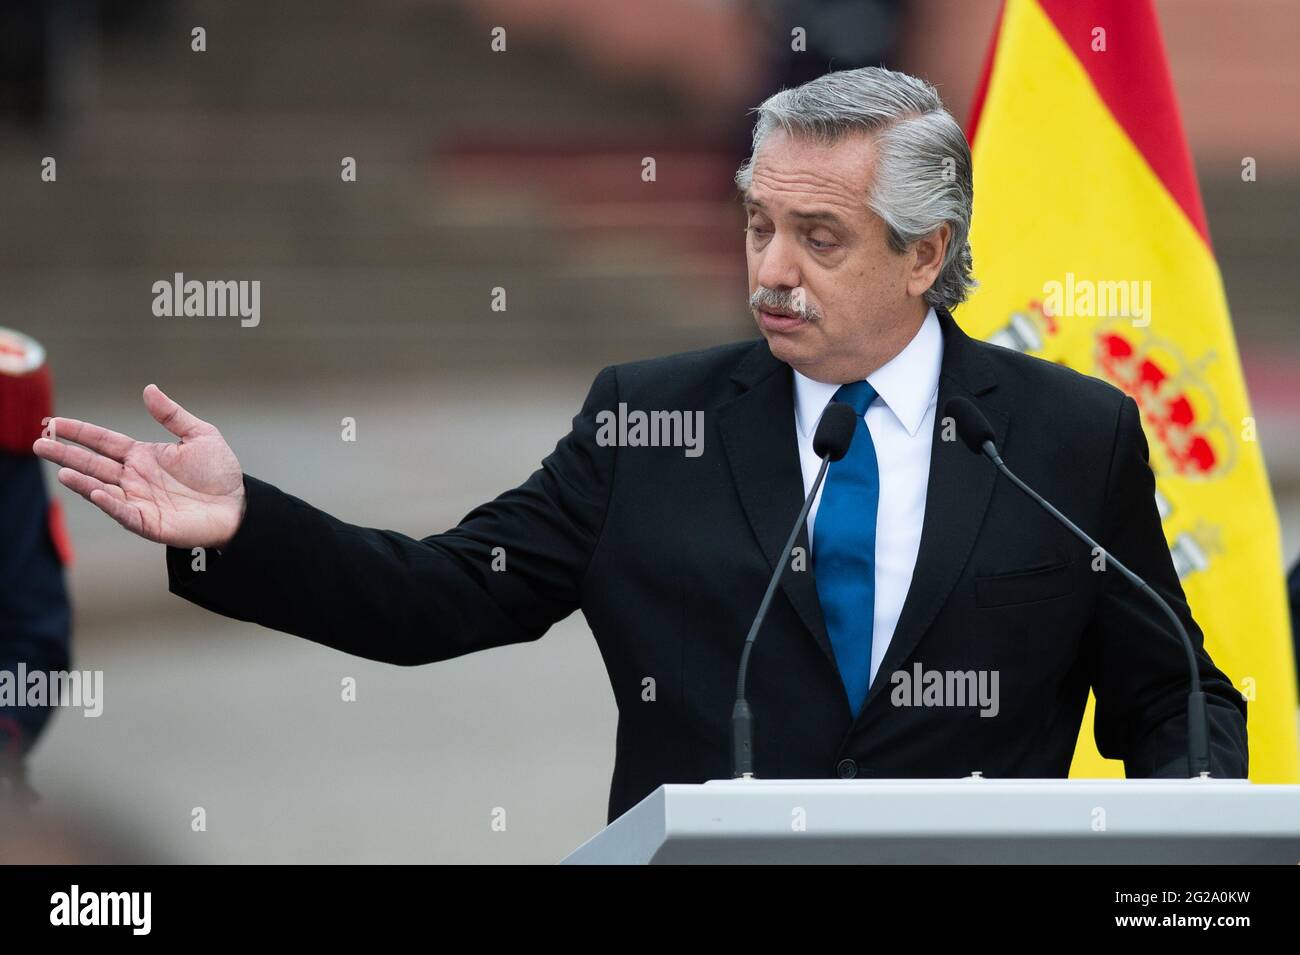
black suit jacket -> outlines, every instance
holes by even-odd
[[[422,539],[345,523],[253,477],[246,477],[247,513],[233,541],[196,574],[186,550],[168,552],[170,590],[202,606],[375,660],[412,666],[539,637],[574,610],[583,610],[605,662],[619,711],[609,817],[617,817],[660,785],[729,777],[729,725],[739,649],[804,495],[794,424],[792,372],[759,340],[603,369],[564,439],[525,483],[471,512],[455,529]],[[1129,776],[1185,776],[1187,658],[1159,612],[1116,572],[1096,572],[1090,552],[961,442],[942,439],[942,415],[937,413],[927,500],[914,577],[885,660],[855,721],[836,667],[811,570],[788,567],[751,661],[748,692],[756,722],[756,773],[761,777],[1059,777],[1067,775],[1090,686],[1096,693],[1095,739],[1103,756],[1123,759]],[[995,429],[1003,456],[1021,476],[1156,588],[1178,612],[1196,644],[1211,719],[1212,769],[1217,776],[1246,775],[1246,703],[1203,650],[1162,534],[1137,406],[1116,388],[1057,365],[971,339],[941,310],[944,351],[937,406],[960,394],[977,403]],[[598,412],[628,410],[704,411],[704,453],[690,458],[681,447],[615,447],[597,441]],[[999,712],[988,718],[976,707],[895,706],[893,675],[918,663],[927,671],[998,671]],[[493,571],[493,550],[504,547],[507,571]]]

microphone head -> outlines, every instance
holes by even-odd
[[[996,435],[986,417],[974,403],[963,397],[953,397],[946,402],[943,411],[943,418],[952,418],[956,426],[958,436],[971,451],[978,454],[984,454],[983,445],[987,440],[996,443]]]
[[[838,461],[844,457],[849,449],[859,417],[854,408],[845,403],[832,401],[825,410],[818,424],[813,441],[814,453],[820,458],[827,458],[832,462]]]

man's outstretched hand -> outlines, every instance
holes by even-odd
[[[94,504],[128,530],[149,540],[183,548],[224,546],[234,535],[244,515],[245,499],[242,470],[234,454],[216,427],[195,417],[152,384],[143,389],[144,404],[154,418],[180,440],[175,443],[143,442],[87,422],[61,417],[50,421],[56,439],[40,438],[32,445],[36,455],[62,466],[57,475],[59,481]]]

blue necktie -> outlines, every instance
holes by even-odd
[[[858,716],[866,697],[870,681],[875,593],[875,549],[879,484],[879,470],[874,446],[863,416],[877,392],[867,381],[859,381],[840,387],[833,398],[856,409],[859,418],[847,456],[829,466],[816,519],[813,543],[813,565],[817,588],[832,647],[854,718]]]

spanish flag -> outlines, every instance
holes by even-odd
[[[975,276],[981,285],[957,316],[967,332],[1106,380],[1133,397],[1141,409],[1167,542],[1179,577],[1211,656],[1248,700],[1251,778],[1258,782],[1300,782],[1296,695],[1279,528],[1198,187],[1183,133],[1155,13],[1149,0],[1004,0],[967,132],[973,151],[975,202],[971,237]],[[1093,742],[1093,703],[1090,699],[1071,770],[1072,777],[1122,777],[1122,762],[1102,759]]]

